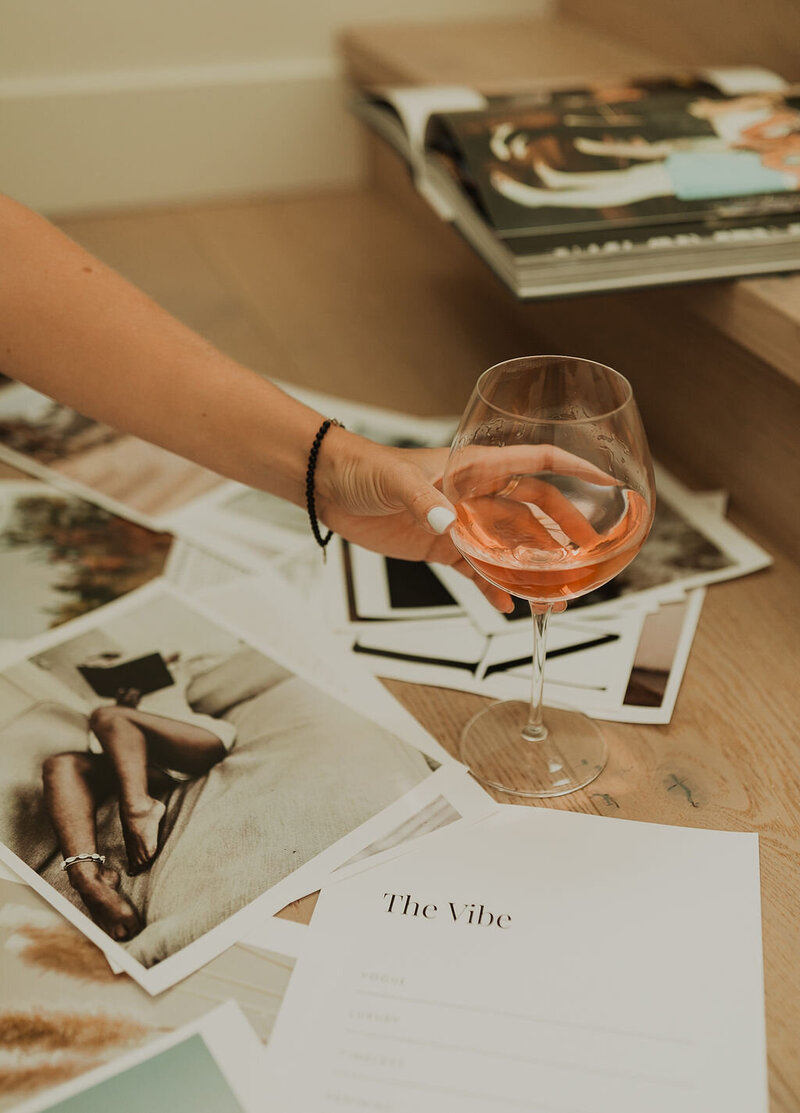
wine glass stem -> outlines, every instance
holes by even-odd
[[[552,609],[549,605],[544,611],[536,611],[531,604],[533,628],[531,687],[528,721],[521,734],[526,740],[538,742],[546,739],[548,732],[543,720],[543,684],[546,647],[547,628]]]

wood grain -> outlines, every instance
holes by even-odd
[[[791,275],[724,283],[709,283],[701,288],[679,292],[681,303],[690,312],[704,319],[720,331],[778,370],[793,382],[800,383],[800,275]]]
[[[293,200],[197,212],[194,225],[207,251],[289,358],[275,362],[272,374],[345,396],[418,413],[453,413],[462,409],[474,379],[487,364],[519,350],[519,327],[515,322],[515,308],[498,284],[488,287],[481,267],[464,272],[448,249],[449,231],[424,211],[406,214],[380,194],[366,192],[307,201]],[[442,250],[431,250],[431,238],[441,237]]]
[[[658,68],[664,61],[664,53],[615,38],[576,20],[541,18],[535,19],[452,21],[445,24],[419,23],[351,27],[343,34],[340,45],[351,77],[357,84],[469,84],[486,93],[505,91],[520,84],[557,82],[566,86],[589,79],[600,80]]]
[[[757,5],[745,0],[727,0],[723,6],[711,0],[671,0],[664,4],[632,4],[625,0],[560,0],[559,12],[627,43],[667,52],[686,65],[761,65],[774,70],[789,80],[800,81],[800,7],[792,0],[762,0]]]

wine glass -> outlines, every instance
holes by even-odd
[[[607,745],[596,723],[581,713],[550,709],[543,721],[542,699],[547,623],[553,610],[607,582],[633,559],[649,533],[654,511],[654,480],[647,442],[629,382],[615,370],[593,361],[569,356],[545,355],[512,359],[489,368],[478,379],[455,436],[444,475],[443,489],[458,513],[449,535],[460,552],[483,578],[530,603],[534,622],[530,703],[517,700],[495,702],[472,718],[461,735],[460,758],[480,782],[511,795],[530,797],[559,796],[583,787],[599,776],[607,760]]]

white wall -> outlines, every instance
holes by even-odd
[[[0,31],[0,190],[50,214],[91,209],[354,184],[361,173],[356,129],[346,112],[334,37],[342,27],[363,23],[459,19],[539,13],[550,0],[404,0],[402,7],[386,0],[283,0],[127,0],[3,0]]]

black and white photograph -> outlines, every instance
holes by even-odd
[[[340,540],[325,565],[328,611],[334,628],[349,628],[363,624],[370,626],[376,622],[421,619],[454,618],[465,612],[429,564],[390,558]]]
[[[480,621],[481,615],[493,610],[474,584],[445,566],[396,561],[340,541],[334,544],[325,571],[325,605],[331,624],[362,664],[377,676],[501,697],[525,697],[530,684],[530,608],[523,599],[510,616],[495,612],[487,633]],[[582,707],[589,702],[611,708],[621,705],[645,613],[639,607],[617,613],[607,612],[593,621],[582,621],[582,614],[553,615],[545,678],[545,699],[549,704]],[[474,609],[470,605],[472,592],[481,596]]]
[[[525,699],[530,689],[531,648],[529,626],[501,635],[484,635],[466,618],[433,622],[383,623],[356,633],[351,647],[359,660],[377,676],[473,693],[500,699]],[[638,643],[645,612],[636,609],[589,623],[562,618],[553,622],[545,661],[544,698],[546,705],[586,710],[602,706],[610,711],[621,705]]]
[[[165,585],[150,585],[84,620],[0,674],[0,752],[4,773],[0,811],[6,860],[68,916],[150,991],[166,986],[216,953],[211,943],[185,949],[227,921],[216,951],[237,938],[228,918],[260,898],[259,910],[268,916],[313,887],[292,876],[388,806],[426,779],[438,763],[253,645]],[[343,841],[344,858],[354,849]]]

